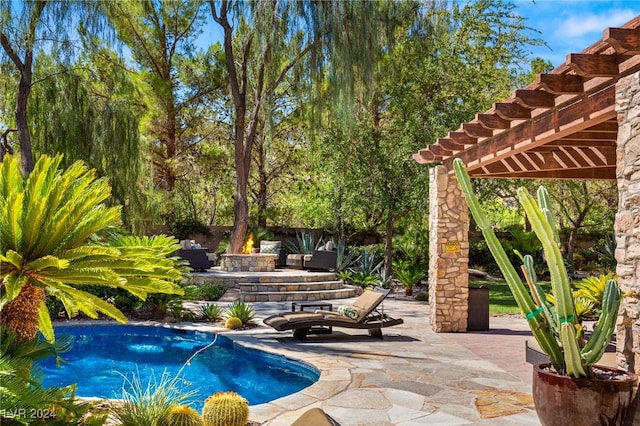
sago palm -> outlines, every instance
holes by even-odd
[[[94,319],[100,312],[124,323],[126,317],[112,305],[96,296],[82,290],[85,285],[98,285],[124,289],[144,300],[149,293],[182,294],[182,290],[176,283],[182,275],[168,255],[179,248],[175,239],[163,236],[151,238],[119,237],[104,243],[92,241],[92,237],[120,225],[120,207],[107,207],[103,202],[110,196],[111,189],[106,179],[96,179],[95,172],[86,168],[82,162],[77,162],[64,171],[59,168],[62,157],[40,157],[28,178],[22,176],[18,158],[6,155],[0,166],[0,323],[12,329],[25,340],[35,337],[39,329],[48,340],[53,340],[53,329],[44,297],[48,294],[61,299],[69,316],[81,312]]]

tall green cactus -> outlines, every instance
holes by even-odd
[[[537,283],[530,256],[524,256],[522,269],[530,285],[530,291],[525,285],[495,235],[473,191],[470,180],[463,163],[460,159],[455,159],[453,163],[454,170],[472,214],[478,226],[482,231],[488,246],[500,269],[519,307],[540,347],[548,355],[555,370],[576,377],[587,377],[591,374],[589,366],[601,358],[615,328],[615,321],[620,304],[621,294],[617,284],[613,279],[607,283],[601,318],[596,329],[588,342],[584,345],[576,318],[574,301],[568,277],[560,250],[559,239],[552,212],[548,193],[543,186],[537,192],[537,202],[524,187],[518,190],[518,197],[526,213],[533,230],[543,246],[545,256],[551,276],[551,283],[556,302],[553,308],[547,305],[544,293]]]

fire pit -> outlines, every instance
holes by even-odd
[[[221,254],[221,270],[228,272],[238,272],[242,271],[253,272],[271,272],[275,270],[275,262],[278,256],[277,254],[257,253],[251,254]]]
[[[242,253],[238,254],[221,254],[221,270],[228,272],[271,272],[275,270],[275,262],[279,254],[267,253],[253,253],[254,242],[252,233],[250,233],[248,238],[242,248]]]

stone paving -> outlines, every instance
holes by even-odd
[[[531,398],[531,366],[524,362],[524,339],[529,335],[524,320],[512,317],[490,319],[492,331],[480,333],[434,333],[429,326],[429,305],[423,302],[389,298],[384,303],[384,310],[392,316],[404,318],[405,323],[384,330],[385,339],[381,340],[369,337],[365,330],[337,329],[330,335],[312,335],[303,342],[294,340],[290,332],[277,332],[263,325],[254,329],[235,332],[225,331],[225,335],[247,346],[280,354],[312,364],[322,372],[319,381],[298,393],[263,404],[250,407],[250,419],[268,426],[288,426],[309,408],[320,407],[343,426],[430,425],[539,425]],[[257,323],[270,314],[291,310],[290,303],[253,303],[258,314]],[[351,299],[332,301],[336,305],[350,303]]]

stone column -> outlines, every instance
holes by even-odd
[[[449,174],[444,166],[436,166],[430,170],[429,207],[429,288],[430,324],[435,332],[466,332],[468,312],[468,253],[469,249],[468,236],[469,225],[467,204],[453,172]]]
[[[635,294],[623,300],[618,322],[617,339],[618,362],[621,367],[640,374],[640,295],[640,224],[640,73],[636,73],[619,80],[616,87],[616,110],[618,114],[617,159],[617,180],[619,197],[618,212],[615,219],[615,229],[617,245],[616,253],[618,281],[623,292],[633,291]]]

